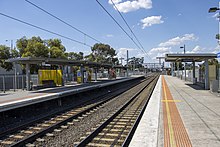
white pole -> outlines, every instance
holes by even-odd
[[[127,68],[126,73],[126,77],[128,77],[128,55],[129,57],[128,53],[128,49],[127,52]]]
[[[219,11],[218,19],[219,19],[219,22],[218,22],[218,37],[220,37],[219,35],[220,34],[220,11]],[[219,73],[218,81],[219,80],[219,85],[218,85],[218,88],[219,90],[218,91],[220,91],[220,69],[218,68],[218,73]],[[219,38],[218,38],[218,46],[220,46],[220,41]],[[220,8],[220,2],[219,2],[219,8]],[[220,47],[219,47],[220,48]],[[219,61],[219,60],[218,61]]]

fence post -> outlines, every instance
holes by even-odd
[[[22,75],[22,90],[24,90],[24,75]]]
[[[16,67],[16,63],[14,61],[14,69],[15,73],[14,74],[14,78],[15,80],[14,81],[15,83],[14,92],[16,88],[17,90],[17,78]]]
[[[3,78],[3,91],[5,94],[5,79],[4,74],[2,78]]]
[[[15,92],[15,79],[13,75],[12,74],[13,84],[13,88]]]
[[[20,83],[19,78],[20,76],[19,75],[15,76],[17,77],[17,82],[16,87],[18,90],[20,86],[19,81]]]

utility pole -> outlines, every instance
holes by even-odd
[[[128,54],[128,49],[127,52],[127,66],[126,73],[126,77],[128,77],[128,59],[129,55]]]

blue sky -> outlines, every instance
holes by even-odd
[[[118,57],[122,57],[126,58],[126,50],[129,50],[129,56],[141,57],[145,57],[145,62],[156,62],[155,57],[158,56],[162,56],[166,53],[182,53],[184,49],[180,49],[180,46],[186,45],[186,51],[190,53],[211,52],[216,52],[220,51],[215,35],[218,33],[218,21],[215,16],[215,13],[208,13],[208,9],[211,7],[217,7],[219,2],[218,0],[137,0],[113,0],[117,7],[128,23],[148,54],[146,55],[138,49],[130,39],[126,35],[104,11],[95,0],[67,0],[63,1],[53,0],[28,0],[39,6],[51,13],[98,40],[111,46],[117,51]],[[0,13],[2,13],[33,24],[52,31],[93,46],[96,42],[60,22],[31,5],[24,0],[0,0]],[[68,52],[72,51],[77,52],[81,51],[88,55],[91,51],[90,47],[85,46],[46,32],[33,28],[0,15],[0,43],[9,46],[11,43],[4,40],[13,40],[14,44],[16,40],[24,36],[29,38],[33,36],[39,36],[43,39],[57,38],[61,39]],[[111,0],[98,0],[131,36],[130,32],[111,3]]]

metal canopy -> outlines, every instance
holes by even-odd
[[[165,61],[168,62],[200,62],[204,61],[208,59],[212,59],[217,58],[217,54],[211,53],[198,53],[200,54],[196,53],[198,54],[194,53],[187,53],[185,54],[166,54],[165,57]]]
[[[64,65],[81,66],[98,67],[104,67],[109,68],[107,67],[112,67],[112,65],[110,64],[104,64],[95,62],[85,61],[77,61],[65,59],[49,58],[44,58],[28,57],[25,57],[21,58],[11,58],[5,61],[8,62],[13,62],[23,64],[42,64],[42,63],[54,65]]]

